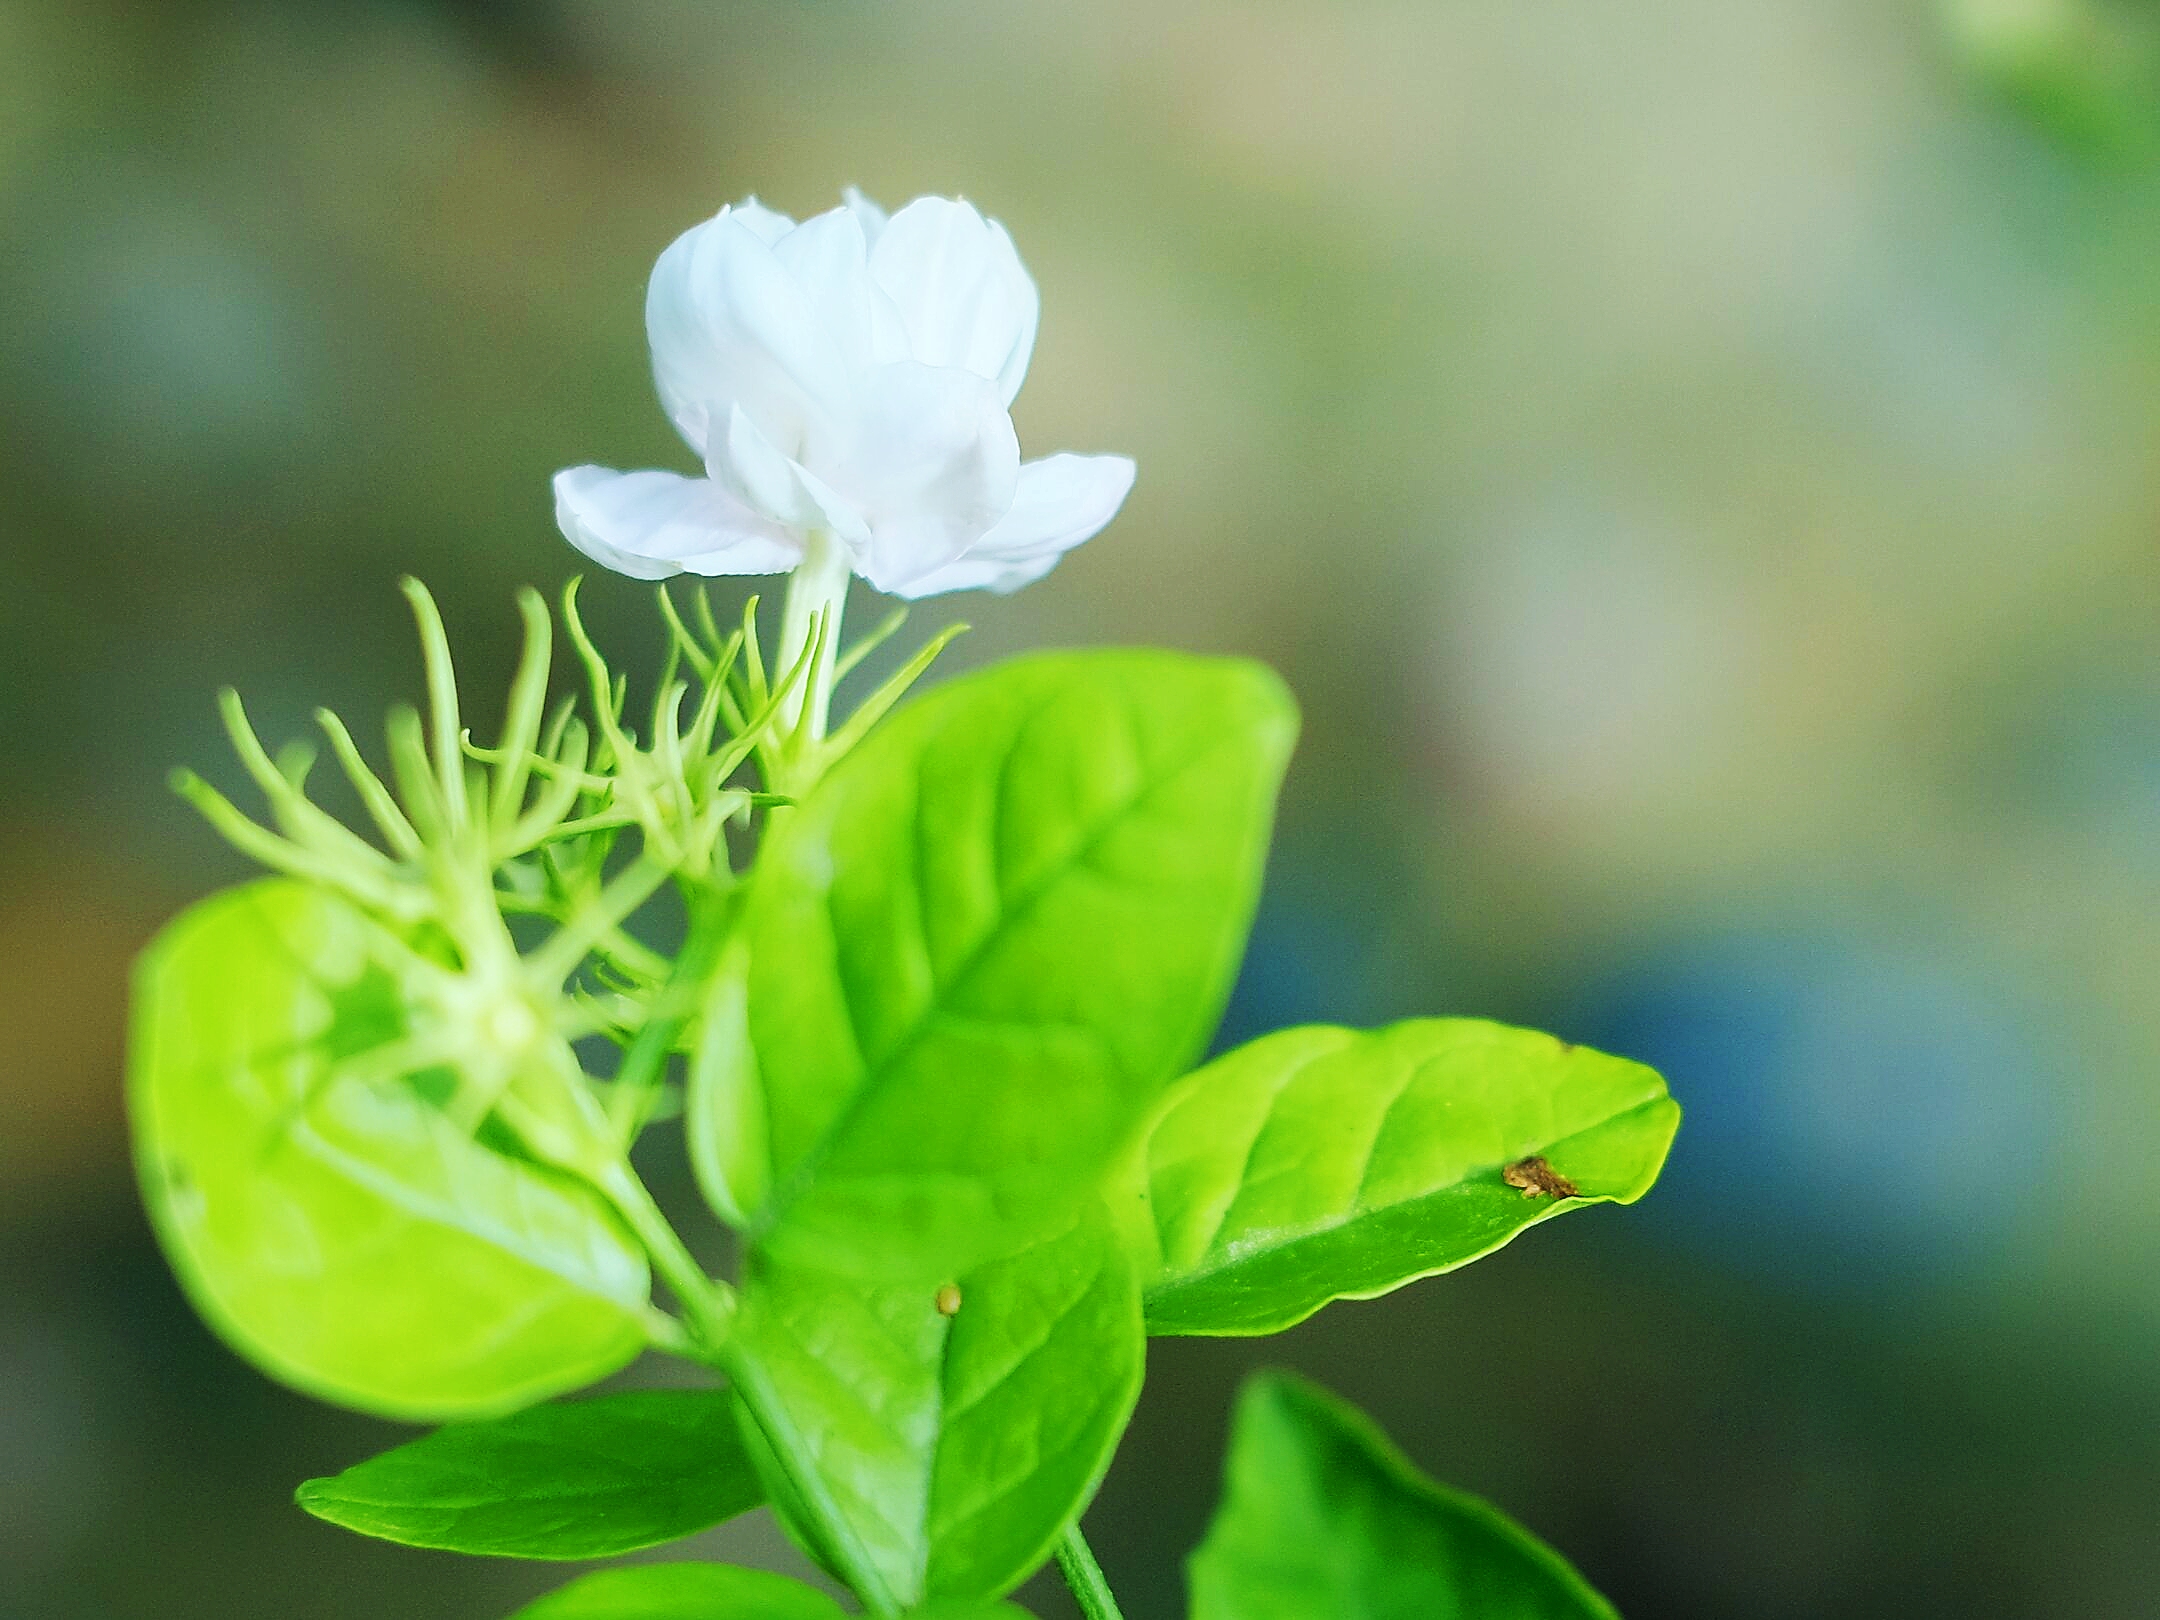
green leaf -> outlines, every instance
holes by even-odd
[[[1479,1258],[1541,1221],[1591,1203],[1634,1201],[1655,1181],[1680,1118],[1659,1075],[1643,1066],[1527,1031],[1474,1019],[1409,1021],[1370,1032],[1315,1026],[1274,1033],[1217,1059],[1179,1084],[1145,1144],[1138,1201],[1120,1201],[1120,1219],[1143,1257],[1148,1328],[1156,1334],[1254,1335],[1281,1331],[1337,1298],[1368,1298]],[[1580,1195],[1534,1195],[1506,1180],[1507,1167],[1540,1157]]]
[[[862,1558],[903,1604],[934,1596],[975,1599],[1001,1596],[1039,1567],[1098,1485],[1139,1393],[1146,1348],[1131,1261],[1097,1212],[1066,1233],[966,1274],[955,1287],[873,1287],[851,1278],[760,1260],[748,1278],[738,1332],[745,1395],[764,1421],[777,1416],[812,1461]],[[792,1493],[776,1480],[772,1495],[785,1504]]]
[[[935,1281],[1018,1247],[1069,1219],[1169,1080],[1195,1057],[1217,1021],[1249,927],[1279,778],[1295,733],[1294,707],[1275,676],[1252,663],[1140,651],[1100,651],[1025,658],[955,682],[902,706],[793,810],[776,817],[749,891],[744,922],[749,1048],[694,1072],[690,1112],[694,1156],[716,1209],[743,1214],[767,1253],[834,1271]]]
[[[518,1611],[508,1620],[845,1620],[844,1612],[832,1599],[802,1583],[775,1574],[719,1564],[673,1563],[610,1569],[586,1576]],[[935,1601],[907,1612],[912,1620],[1029,1620],[1026,1612],[1011,1604]]]
[[[832,1599],[802,1583],[776,1574],[711,1563],[662,1563],[607,1569],[581,1578],[517,1611],[509,1620],[845,1620],[845,1613]]]
[[[1225,1501],[1188,1567],[1192,1620],[1618,1620],[1614,1610],[1557,1553],[1478,1498],[1437,1485],[1417,1470],[1362,1413],[1322,1390],[1282,1374],[1260,1374],[1248,1382],[1240,1398],[1230,1450]]]
[[[420,1420],[478,1416],[515,1408],[593,1381],[627,1362],[643,1347],[648,1278],[644,1258],[596,1196],[567,1177],[491,1147],[451,1122],[438,1105],[458,1084],[447,1071],[367,1073],[368,1062],[406,1032],[398,963],[377,927],[343,901],[290,881],[268,880],[219,894],[188,910],[155,940],[136,967],[129,1097],[144,1195],[166,1253],[198,1309],[235,1348],[271,1374],[315,1395],[374,1413]]]
[[[447,1427],[329,1477],[302,1484],[296,1499],[312,1515],[360,1533],[408,1545],[472,1554],[556,1560],[607,1557],[665,1543],[710,1527],[762,1503],[763,1491],[741,1441],[731,1395],[717,1391],[631,1391],[535,1407],[491,1422]]]

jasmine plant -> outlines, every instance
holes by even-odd
[[[660,587],[667,662],[654,691],[634,695],[584,628],[574,582],[555,606],[523,593],[524,652],[498,726],[475,735],[432,599],[408,580],[426,671],[424,707],[391,712],[379,770],[337,716],[321,714],[322,741],[367,818],[349,828],[310,797],[312,748],[267,749],[230,693],[223,714],[266,819],[188,775],[180,791],[271,875],[199,902],[151,944],[137,970],[130,1092],[142,1187],[163,1245],[194,1304],[235,1350],[293,1387],[364,1412],[443,1427],[298,1492],[307,1511],[370,1536],[472,1554],[583,1561],[666,1544],[762,1504],[868,1614],[985,1618],[1051,1558],[1094,1620],[1119,1611],[1079,1524],[1138,1398],[1149,1334],[1258,1335],[1474,1260],[1557,1213],[1640,1197],[1659,1172],[1678,1114],[1654,1072],[1538,1033],[1465,1018],[1281,1030],[1202,1064],[1249,929],[1296,710],[1278,679],[1255,663],[1130,648],[1035,654],[915,692],[944,638],[849,707],[835,693],[896,620],[844,645],[841,610],[851,574],[900,597],[1027,584],[1113,518],[1134,477],[1122,456],[1021,458],[1008,411],[1034,346],[1038,296],[1005,231],[964,203],[927,197],[889,217],[857,195],[800,226],[751,201],[685,233],[656,265],[646,307],[658,392],[704,475],[575,467],[554,480],[559,526],[586,556],[632,577],[787,573],[777,642]],[[1220,1513],[1189,1567],[1195,1620],[1597,1616],[1612,1611],[1557,1555],[1483,1503],[1429,1482],[1356,1411],[1295,1378],[1262,1375],[1239,1402]],[[522,1611],[523,1620],[828,1620],[844,1611],[810,1584],[720,1564],[661,1561],[592,1572]],[[630,1163],[642,1132],[678,1110],[697,1187],[736,1250],[724,1277],[701,1265]],[[707,1387],[575,1395],[651,1351],[707,1369]],[[576,693],[550,705],[559,641],[572,654]]]

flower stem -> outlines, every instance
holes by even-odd
[[[656,1271],[680,1304],[698,1359],[710,1363],[731,1337],[738,1301],[733,1288],[706,1275],[628,1163],[617,1158],[604,1171],[590,1178],[644,1247]]]
[[[678,1353],[724,1374],[765,1438],[773,1457],[831,1556],[837,1570],[872,1616],[899,1615],[900,1606],[838,1505],[763,1368],[734,1334],[739,1298],[731,1287],[706,1275],[629,1166],[618,1160],[614,1170],[594,1181],[646,1249],[654,1267],[682,1307],[687,1340],[675,1343],[664,1329],[651,1337],[655,1347]]]
[[[782,638],[776,673],[792,669],[819,634],[819,620],[823,617],[822,641],[814,667],[786,698],[780,714],[784,730],[801,733],[809,742],[821,741],[826,733],[840,627],[851,571],[848,555],[836,536],[820,530],[809,535],[804,562],[790,575],[783,611]]]
[[[756,1423],[801,1506],[810,1515],[834,1567],[872,1616],[894,1616],[902,1612],[889,1586],[838,1505],[762,1365],[737,1342],[730,1342],[711,1363],[727,1375],[744,1409]]]
[[[1123,1620],[1122,1614],[1101,1569],[1076,1522],[1067,1530],[1057,1546],[1056,1555],[1061,1572],[1087,1620]]]

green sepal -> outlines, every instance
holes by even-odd
[[[1294,707],[1275,675],[1246,661],[1118,650],[1032,656],[963,678],[901,706],[770,828],[745,900],[742,1007],[749,1035],[694,1068],[688,1126],[710,1200],[776,1260],[885,1281],[937,1282],[1057,1229],[1092,1192],[1170,1080],[1195,1058],[1217,1021],[1250,926],[1278,782],[1295,733]]]
[[[129,1087],[138,1174],[157,1235],[195,1307],[234,1348],[264,1370],[310,1394],[375,1414],[421,1421],[490,1416],[590,1383],[626,1364],[643,1347],[649,1282],[644,1256],[596,1194],[445,1112],[467,1089],[455,1066],[409,1069],[385,1059],[406,1035],[411,1002],[400,976],[414,967],[379,925],[328,892],[273,878],[214,895],[175,919],[141,956],[135,973]]]
[[[761,1504],[764,1492],[737,1432],[731,1395],[717,1390],[629,1391],[539,1406],[496,1420],[444,1428],[329,1477],[305,1482],[295,1495],[299,1505],[317,1517],[365,1535],[409,1545],[471,1554],[557,1560],[611,1557],[689,1536]]]
[[[1558,1553],[1477,1497],[1435,1484],[1398,1451],[1365,1415],[1322,1389],[1283,1373],[1261,1373],[1248,1381],[1239,1399],[1227,1465],[1225,1498],[1203,1542],[1188,1562],[1191,1620],[1618,1620],[1615,1611]]]
[[[1634,1202],[1656,1181],[1680,1117],[1659,1075],[1644,1066],[1529,1031],[1477,1020],[1427,1018],[1366,1032],[1316,1025],[1270,1034],[1213,1061],[1178,1084],[1142,1145],[1115,1212],[1141,1260],[1151,1334],[1251,1335],[1280,1332],[1337,1298],[1368,1298],[1478,1259],[1537,1223],[1590,1204]]]

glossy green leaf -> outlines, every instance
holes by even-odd
[[[1295,733],[1294,708],[1276,677],[1251,663],[1140,650],[1028,657],[957,681],[901,707],[770,832],[746,901],[748,1059],[698,1067],[691,1102],[692,1149],[716,1208],[745,1213],[767,1253],[827,1269],[937,1281],[1066,1222],[1165,1086],[1200,1050],[1217,1020],[1249,928],[1279,778]]]
[[[1362,1413],[1314,1386],[1281,1374],[1262,1374],[1249,1381],[1240,1399],[1230,1448],[1224,1502],[1188,1567],[1192,1620],[1618,1620],[1614,1610],[1557,1553],[1480,1499],[1437,1485],[1417,1470]]]
[[[1098,1485],[1139,1393],[1146,1347],[1130,1259],[1097,1213],[1064,1234],[970,1272],[952,1287],[879,1287],[803,1268],[760,1261],[747,1285],[738,1341],[763,1389],[762,1414],[776,1410],[822,1478],[860,1553],[903,1604],[938,1595],[969,1599],[999,1597],[1041,1565]]]
[[[731,1395],[717,1391],[632,1391],[539,1406],[493,1421],[447,1427],[329,1477],[302,1484],[296,1499],[310,1514],[360,1533],[409,1545],[473,1554],[548,1559],[606,1558],[691,1535],[760,1504],[764,1494],[740,1438]]]
[[[1680,1117],[1659,1076],[1646,1067],[1535,1033],[1473,1019],[1409,1021],[1371,1032],[1309,1026],[1272,1034],[1215,1060],[1180,1084],[1146,1142],[1136,1203],[1120,1204],[1120,1218],[1143,1256],[1149,1331],[1160,1334],[1248,1335],[1281,1331],[1337,1298],[1368,1298],[1488,1254],[1531,1225],[1591,1203],[1634,1201],[1654,1183]],[[1507,1167],[1539,1157],[1578,1190],[1578,1196],[1533,1196],[1506,1180]]]
[[[210,897],[174,921],[142,956],[135,979],[129,1091],[140,1180],[161,1242],[195,1305],[235,1348],[273,1375],[324,1398],[380,1414],[426,1420],[503,1412],[596,1380],[639,1353],[648,1281],[644,1258],[596,1196],[566,1177],[485,1145],[443,1115],[441,1073],[366,1074],[368,1057],[405,1032],[397,967],[373,925],[342,901],[290,881],[268,880]]]
[[[845,1620],[845,1612],[830,1597],[796,1580],[761,1571],[710,1563],[660,1563],[608,1569],[583,1577],[517,1611],[509,1620]]]

